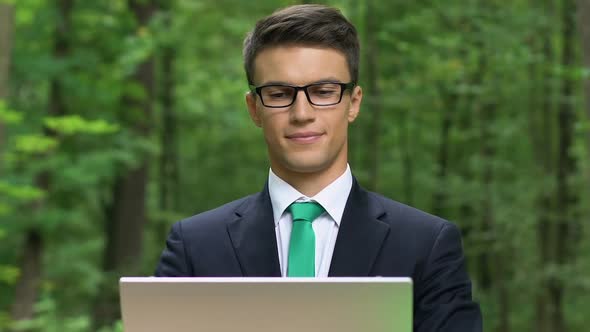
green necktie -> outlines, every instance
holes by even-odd
[[[288,209],[292,213],[293,225],[290,239],[288,265],[288,277],[315,277],[315,234],[312,226],[312,222],[325,211],[321,205],[315,202],[303,202],[301,203],[294,203],[290,205]]]

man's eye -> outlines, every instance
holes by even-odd
[[[268,98],[277,99],[282,99],[289,98],[291,97],[293,92],[292,93],[289,89],[281,88],[269,88],[263,92],[264,96]]]
[[[274,98],[279,98],[284,97],[287,95],[283,92],[273,92],[275,93],[271,93],[270,92],[269,97]]]
[[[313,97],[325,99],[326,98],[333,98],[337,96],[338,92],[334,90],[328,89],[319,89],[312,92]]]

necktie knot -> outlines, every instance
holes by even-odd
[[[292,215],[293,221],[305,221],[312,222],[324,212],[325,210],[319,203],[315,202],[299,202],[297,203],[292,203],[288,208]]]

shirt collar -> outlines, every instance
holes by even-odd
[[[346,203],[351,190],[353,181],[351,171],[348,164],[345,172],[339,177],[313,197],[308,197],[304,195],[280,178],[270,168],[268,181],[269,193],[273,210],[273,215],[276,227],[281,217],[290,204],[298,200],[305,201],[313,200],[319,203],[336,223],[339,227]]]

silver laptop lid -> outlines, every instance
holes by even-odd
[[[121,306],[125,332],[141,332],[164,331],[186,332],[190,331],[217,332],[241,331],[246,332],[304,332],[321,331],[358,332],[362,331],[381,332],[410,332],[412,328],[412,281],[408,278],[162,278],[147,277],[143,278],[120,278]]]

